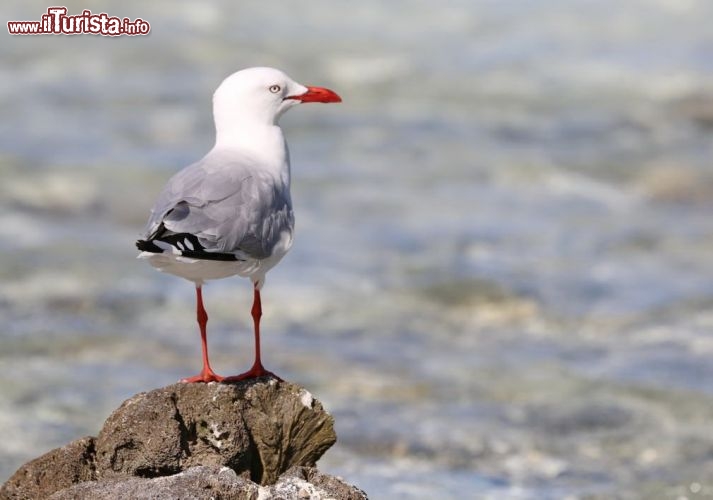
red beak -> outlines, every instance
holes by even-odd
[[[307,86],[308,91],[301,95],[289,96],[284,99],[292,99],[303,102],[337,103],[342,102],[341,97],[333,91],[325,88]]]

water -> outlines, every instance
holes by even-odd
[[[713,336],[713,169],[713,67],[712,4],[703,0],[474,2],[313,2],[300,10],[259,1],[189,4],[116,2],[101,8],[110,14],[150,21],[149,37],[6,37],[0,49],[5,75],[0,84],[0,310],[4,320],[0,335],[0,481],[27,460],[72,439],[97,432],[109,412],[134,393],[171,383],[199,369],[199,346],[190,283],[157,273],[136,259],[133,246],[154,197],[170,173],[200,157],[212,145],[210,95],[223,76],[254,64],[281,67],[300,82],[334,88],[345,98],[342,105],[302,107],[281,120],[292,151],[297,229],[294,249],[268,277],[264,293],[264,352],[269,368],[307,387],[335,414],[339,443],[322,458],[321,467],[363,487],[374,498],[703,498],[713,496]],[[205,291],[214,368],[225,375],[247,369],[251,354],[250,284],[237,278],[209,284]],[[48,5],[5,2],[4,19],[36,20]],[[70,14],[87,6],[70,1]]]

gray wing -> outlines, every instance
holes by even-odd
[[[264,258],[269,256],[284,230],[292,231],[294,220],[288,186],[256,166],[254,161],[245,157],[209,156],[179,172],[171,178],[159,196],[151,214],[146,230],[149,240],[161,225],[173,233],[188,233],[196,236],[207,252],[232,252],[241,251],[255,258]]]

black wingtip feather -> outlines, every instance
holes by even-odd
[[[221,261],[243,261],[243,259],[238,259],[235,254],[229,253],[207,252],[203,251],[196,238],[194,244],[199,246],[200,250],[195,250],[179,249],[182,256],[187,257],[204,260]],[[158,246],[151,240],[136,240],[136,247],[141,251],[156,253],[163,253],[165,250]],[[180,238],[192,235],[174,235]],[[175,244],[172,240],[170,243]]]
[[[164,251],[156,245],[151,241],[143,240],[136,240],[136,246],[138,250],[143,251],[154,253],[161,253]]]

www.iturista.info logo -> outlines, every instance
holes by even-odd
[[[47,13],[42,15],[40,21],[7,21],[8,33],[12,35],[82,34],[90,34],[106,36],[137,35],[147,35],[150,31],[150,23],[139,18],[132,21],[128,18],[111,17],[105,13],[94,14],[89,10],[85,9],[80,15],[67,15],[67,8],[62,6],[47,8]]]

